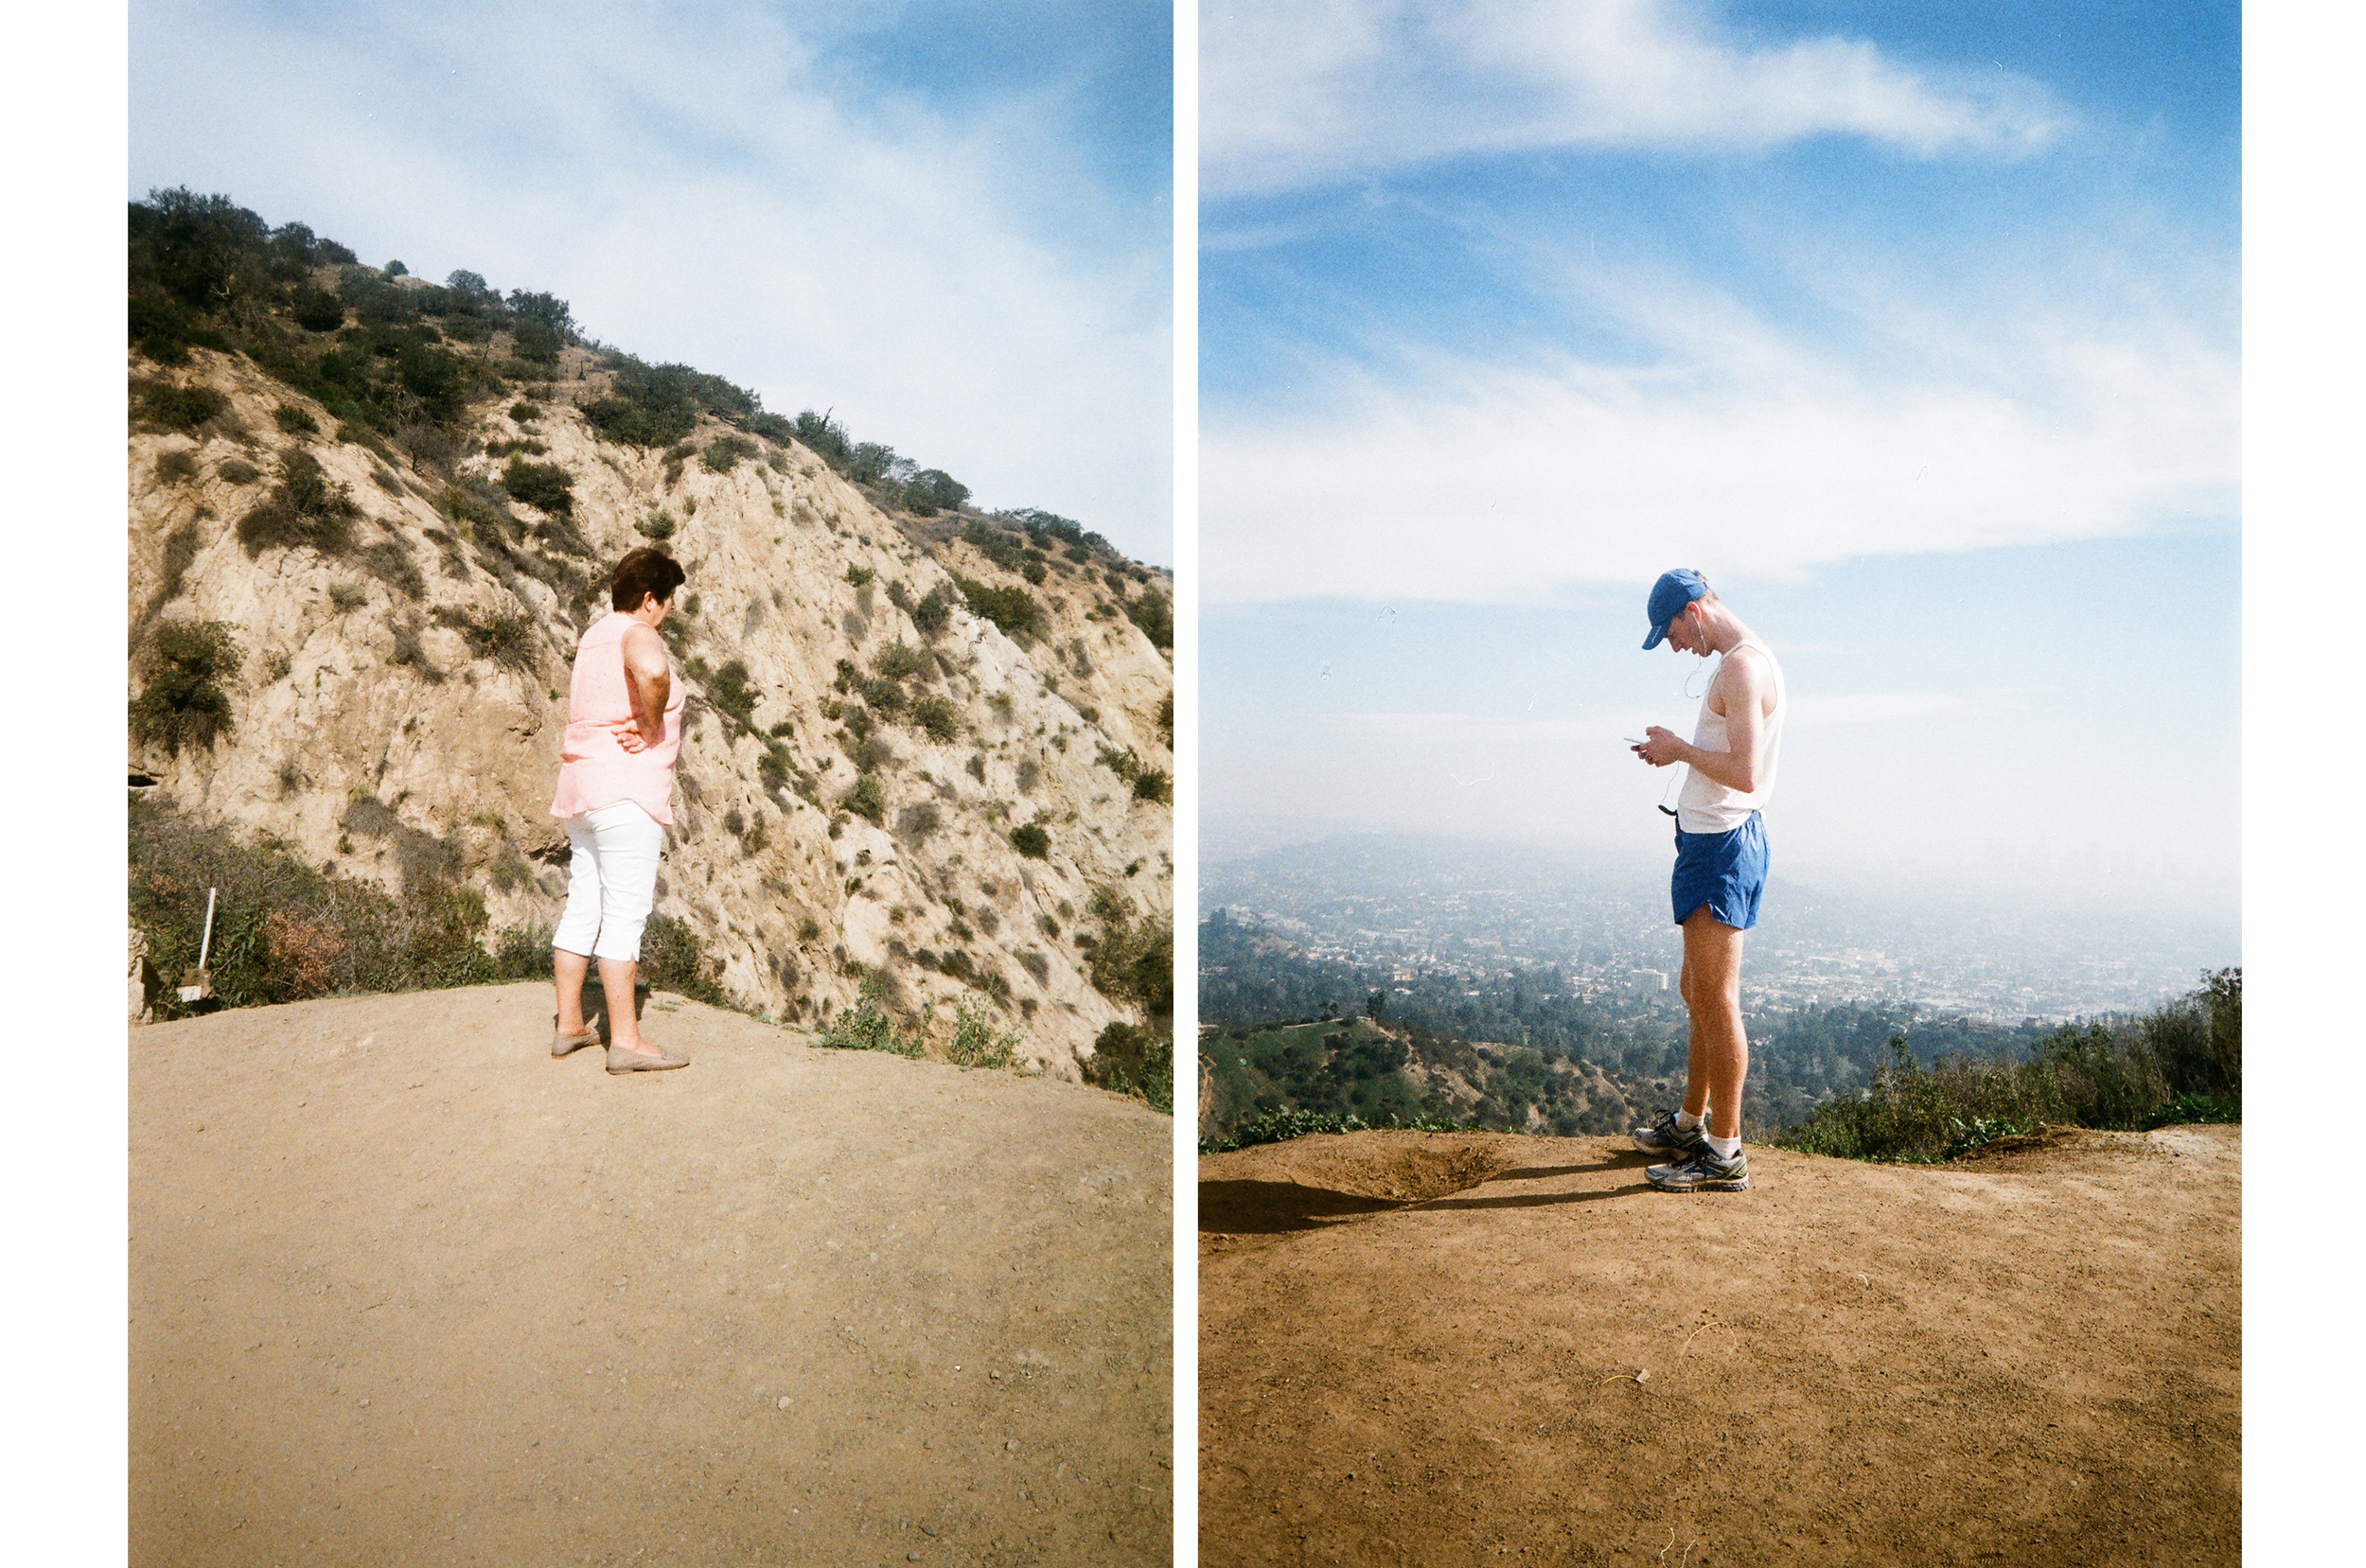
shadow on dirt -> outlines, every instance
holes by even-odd
[[[1271,1234],[1311,1229],[1338,1219],[1404,1207],[1403,1203],[1285,1182],[1250,1180],[1205,1181],[1199,1185],[1199,1227],[1202,1231],[1235,1234]]]
[[[1515,1168],[1499,1171],[1482,1179],[1490,1183],[1518,1180],[1538,1180],[1622,1170],[1640,1170],[1650,1162],[1650,1157],[1638,1151],[1632,1154],[1622,1153],[1616,1156],[1586,1164]]]
[[[1650,1183],[1641,1180],[1616,1188],[1595,1190],[1548,1192],[1487,1196],[1452,1196],[1433,1200],[1411,1207],[1421,1211],[1461,1209],[1497,1209],[1545,1207],[1616,1199],[1652,1191]]]

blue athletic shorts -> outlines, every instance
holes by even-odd
[[[1675,835],[1677,855],[1671,881],[1674,920],[1679,925],[1705,902],[1714,920],[1740,930],[1756,925],[1769,863],[1769,852],[1759,814],[1754,811],[1740,825],[1721,834],[1694,834],[1678,828]]]

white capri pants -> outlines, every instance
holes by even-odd
[[[639,804],[627,800],[564,819],[572,849],[569,898],[553,938],[554,949],[608,960],[637,961],[644,926],[650,915],[664,831]]]

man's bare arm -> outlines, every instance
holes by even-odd
[[[635,726],[644,746],[659,745],[663,736],[664,713],[670,696],[670,662],[657,631],[638,625],[627,629],[621,645],[627,689],[633,703]]]
[[[1767,686],[1766,671],[1757,656],[1728,657],[1719,672],[1726,720],[1727,750],[1710,751],[1694,745],[1661,727],[1650,727],[1637,752],[1655,766],[1683,762],[1722,786],[1744,793],[1756,792],[1764,730],[1763,708]]]

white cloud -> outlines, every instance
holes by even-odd
[[[275,221],[299,220],[380,261],[397,255],[426,276],[467,266],[501,286],[545,289],[569,298],[587,330],[649,360],[680,360],[754,388],[778,411],[832,405],[852,431],[955,474],[987,504],[1033,504],[1072,516],[1134,553],[1171,561],[1171,292],[1165,246],[1104,243],[1118,227],[1074,149],[1063,149],[1015,103],[955,122],[917,101],[830,77],[802,31],[764,7],[727,4],[670,16],[624,6],[430,8],[394,25],[264,22],[240,8],[158,8],[136,18],[133,59],[133,181],[223,190]]]
[[[1679,147],[1755,150],[1822,133],[1856,134],[1918,153],[2022,153],[2058,135],[2067,118],[2039,84],[2002,73],[1934,78],[1890,60],[1869,44],[1827,37],[1759,47],[1722,34],[1706,9],[1672,0],[1283,0],[1207,12],[1201,26],[1202,188],[1209,197],[1272,193],[1464,154],[1576,147]]]
[[[1328,380],[1346,389],[1330,408],[1276,414],[1233,408],[1202,419],[1203,602],[1242,603],[1310,597],[1540,603],[1576,583],[1646,583],[1671,561],[1688,561],[1711,575],[1791,577],[1812,566],[1862,555],[1945,552],[2137,534],[2181,521],[2230,520],[2235,509],[2238,404],[2235,357],[2188,324],[2161,313],[2080,321],[2030,313],[1938,325],[1918,313],[1903,371],[1875,375],[1855,359],[1789,339],[1724,300],[1636,293],[1622,308],[1659,355],[1645,364],[1561,363],[1539,368],[1428,361],[1400,350],[1397,380],[1342,367]]]

